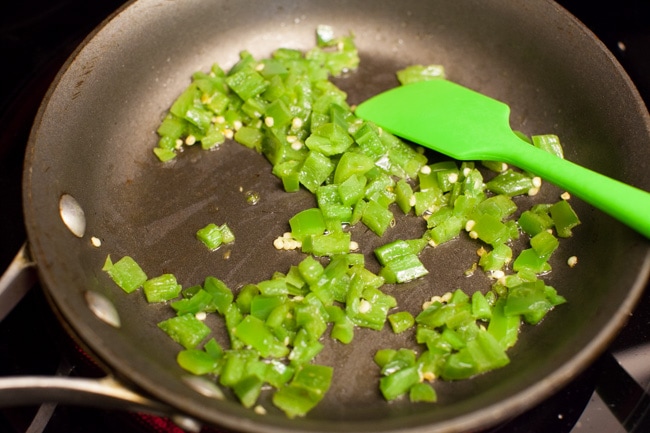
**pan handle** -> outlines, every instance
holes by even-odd
[[[102,378],[75,378],[56,376],[20,376],[0,378],[0,407],[13,407],[47,403],[52,402],[80,406],[88,406],[147,413],[158,416],[168,417],[180,427],[189,432],[197,432],[201,430],[201,424],[191,418],[179,414],[170,407],[160,402],[144,396],[126,387],[109,375]]]
[[[7,269],[0,278],[0,322],[4,319],[14,307],[26,294],[36,281],[37,276],[35,264],[31,257],[27,243],[25,243],[18,252]]]

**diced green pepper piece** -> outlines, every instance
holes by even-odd
[[[391,314],[387,317],[394,333],[401,333],[409,329],[414,325],[415,321],[413,315],[407,311],[403,311]]]
[[[192,314],[185,314],[185,315],[173,317],[158,323],[158,327],[168,334],[172,339],[187,349],[195,349],[201,341],[211,333],[210,328]]]
[[[553,227],[554,223],[550,216],[544,212],[537,212],[530,210],[526,210],[519,216],[518,223],[522,230],[530,236],[534,236],[542,231],[548,230]]]
[[[362,153],[348,151],[350,152],[344,152],[341,156],[334,173],[334,184],[340,184],[349,178],[354,175],[363,175],[373,168],[375,164],[374,160],[370,157]]]
[[[580,221],[577,215],[567,200],[561,200],[550,207],[550,214],[555,226],[558,236],[564,238],[570,237],[572,233],[573,228],[580,224]]]
[[[272,399],[274,404],[279,408],[284,411],[289,418],[301,417],[305,415],[319,403],[325,395],[329,388],[331,383],[333,373],[333,369],[328,366],[309,364],[304,364],[296,373],[292,381],[287,385],[281,388],[274,394]]]
[[[533,183],[530,177],[523,173],[508,169],[491,180],[486,183],[486,188],[494,193],[506,195],[512,197],[517,195],[526,194],[533,187]]]
[[[412,65],[398,71],[397,71],[396,75],[399,82],[403,85],[421,81],[436,79],[445,79],[445,70],[443,65]]]
[[[179,352],[177,356],[177,362],[182,368],[195,375],[202,375],[217,372],[220,366],[220,360],[215,358],[209,354],[202,350],[192,349],[187,349]]]
[[[149,303],[164,302],[178,297],[182,289],[181,285],[177,283],[176,277],[172,274],[165,274],[152,278],[148,280],[143,284],[143,288],[146,298]]]
[[[420,382],[420,377],[416,366],[412,366],[397,371],[387,376],[381,377],[379,388],[384,398],[389,401],[393,400],[407,393],[412,386]]]
[[[128,256],[123,257],[115,263],[112,262],[109,254],[102,269],[102,270],[108,273],[115,283],[127,293],[130,293],[142,286],[148,277],[142,269],[132,257]]]
[[[198,230],[196,234],[197,239],[204,243],[207,248],[211,250],[215,250],[222,244],[223,240],[223,234],[219,227],[215,223],[211,223]]]
[[[265,325],[263,321],[253,316],[249,315],[244,317],[242,321],[237,325],[234,331],[235,336],[248,345],[249,345],[259,352],[262,357],[269,357],[280,358],[285,356],[289,353],[289,349],[278,340]]]
[[[373,200],[369,200],[366,205],[361,218],[362,222],[375,233],[381,237],[394,221],[394,216],[390,210],[382,206]]]
[[[334,170],[335,164],[326,156],[316,151],[310,151],[304,161],[298,175],[301,183],[311,192],[315,193],[317,188],[327,179]]]
[[[409,391],[409,400],[412,402],[424,402],[433,403],[437,401],[437,395],[434,389],[431,385],[424,383],[417,383],[412,386]]]
[[[324,233],[326,229],[325,220],[321,210],[318,208],[311,208],[301,211],[289,219],[289,223],[292,235],[295,239],[302,241],[309,236],[314,235],[319,235]]]
[[[552,154],[561,158],[564,158],[563,148],[557,135],[549,134],[543,135],[535,135],[531,137],[533,145]]]
[[[383,277],[388,283],[403,283],[411,281],[421,277],[427,275],[429,272],[420,260],[416,254],[406,254],[395,258],[386,263],[380,271],[379,275]]]

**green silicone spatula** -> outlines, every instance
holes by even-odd
[[[553,155],[522,140],[511,129],[509,123],[510,108],[506,104],[447,80],[440,79],[420,82],[397,87],[377,95],[358,105],[355,113],[360,118],[373,122],[384,129],[396,135],[459,160],[487,160],[505,162],[535,174],[591,204],[650,238],[650,193],[610,178]]]

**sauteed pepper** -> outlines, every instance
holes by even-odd
[[[353,343],[355,326],[381,331],[388,324],[396,334],[412,330],[422,349],[379,349],[374,358],[379,368],[379,390],[388,401],[407,394],[411,401],[435,402],[438,396],[430,383],[436,378],[459,381],[510,363],[506,351],[516,343],[522,323],[536,324],[565,299],[540,278],[551,269],[548,260],[558,247],[558,237],[567,237],[580,221],[566,200],[535,206],[514,218],[518,206],[512,197],[537,194],[541,179],[498,162],[481,162],[492,174],[488,181],[473,162],[439,161],[430,164],[426,155],[373,124],[356,118],[342,91],[327,79],[356,68],[359,58],[351,36],[336,39],[328,26],[317,28],[317,47],[305,53],[281,47],[267,59],[258,60],[245,50],[229,72],[214,64],[209,73],[196,72],[188,89],[179,96],[158,129],[160,139],[155,152],[161,161],[168,161],[185,147],[200,143],[204,149],[216,147],[230,138],[265,155],[288,193],[304,188],[316,196],[317,207],[304,210],[289,219],[289,231],[276,240],[276,249],[299,249],[307,255],[296,265],[263,281],[247,284],[235,291],[215,277],[207,277],[203,284],[182,289],[171,274],[149,279],[131,257],[125,257],[113,264],[109,256],[103,269],[128,293],[142,286],[149,302],[169,301],[176,315],[158,325],[185,349],[178,352],[178,365],[193,374],[214,376],[220,385],[230,388],[244,406],[266,412],[256,404],[264,388],[274,388],[273,403],[289,417],[304,416],[325,396],[334,373],[332,367],[315,364],[326,334],[344,345]],[[426,248],[435,248],[464,234],[481,245],[472,272],[480,268],[492,281],[488,291],[468,294],[459,289],[427,301],[420,312],[397,311],[397,299],[383,291],[385,284],[403,284],[426,277],[430,272],[418,256]],[[397,210],[425,218],[427,227],[420,238],[392,241],[374,250],[381,271],[376,274],[368,270],[348,227],[361,222],[380,237],[392,228]],[[228,227],[210,224],[195,234],[210,250],[235,239]],[[398,72],[401,83],[444,77],[443,67],[417,65]],[[221,315],[230,341],[218,343],[202,320],[208,312]],[[562,157],[562,149],[556,136],[546,134],[529,139],[532,144]],[[530,247],[515,253],[511,243],[522,234],[529,236]]]

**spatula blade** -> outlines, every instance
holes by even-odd
[[[405,139],[461,160],[473,159],[478,160],[498,160],[507,153],[500,143],[511,143],[514,135],[509,124],[510,109],[508,105],[465,87],[444,79],[435,79],[397,87],[377,95],[358,105],[355,112],[358,117],[376,124],[386,130]]]

